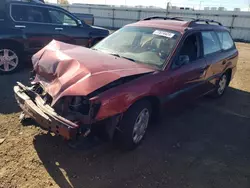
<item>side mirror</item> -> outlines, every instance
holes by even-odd
[[[78,27],[82,27],[83,25],[82,21],[81,20],[77,20],[77,25]]]
[[[180,55],[176,63],[177,66],[179,67],[183,65],[187,64],[191,61],[190,60],[188,55]]]

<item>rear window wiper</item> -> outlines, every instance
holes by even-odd
[[[126,59],[131,61],[136,62],[134,59],[122,56],[118,54],[114,53],[111,53],[109,54],[117,57]]]

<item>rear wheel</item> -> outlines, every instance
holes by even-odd
[[[230,77],[228,73],[224,73],[220,78],[216,85],[216,89],[215,90],[212,94],[213,97],[221,97],[225,92],[228,86],[230,81]]]
[[[17,71],[21,66],[21,61],[20,63],[21,57],[20,52],[17,48],[9,46],[10,45],[2,45],[4,46],[0,46],[0,74],[9,74]]]
[[[122,148],[130,150],[135,148],[140,144],[144,137],[146,133],[151,116],[152,112],[150,103],[147,101],[140,101],[132,106],[125,114],[121,122],[120,123],[120,132],[116,136],[117,140]]]

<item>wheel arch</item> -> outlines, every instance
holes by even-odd
[[[160,110],[161,103],[159,98],[158,97],[153,95],[148,95],[150,96],[143,96],[137,99],[129,106],[127,110],[132,106],[137,103],[141,101],[145,100],[149,102],[152,108],[152,119],[154,120],[158,117]]]
[[[227,73],[228,79],[228,84],[227,82],[228,86],[230,82],[232,77],[232,68],[228,68],[225,72],[226,75]]]
[[[0,39],[1,46],[6,45],[13,45],[14,48],[18,48],[17,49],[22,51],[24,49],[24,45],[20,42],[15,40],[9,39]]]

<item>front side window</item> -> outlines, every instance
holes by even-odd
[[[210,31],[204,31],[206,32],[202,32],[203,47],[204,51],[204,55],[208,55],[219,51],[221,50],[219,42],[215,33],[216,32]]]
[[[225,32],[217,32],[217,34],[218,36],[223,50],[227,50],[233,47],[234,46],[234,42],[230,35],[227,31],[223,31]]]
[[[13,5],[12,4],[11,15],[14,20],[14,21],[21,22],[25,22],[42,23],[49,23],[49,20],[47,15],[47,11],[45,8],[33,6],[14,5]]]
[[[175,47],[180,35],[180,33],[173,31],[152,28],[142,27],[136,27],[128,26],[130,27],[125,27],[119,30],[106,38],[93,47],[94,50],[98,50],[103,52],[132,60],[138,63],[148,64],[159,67],[163,66],[167,58]]]
[[[52,23],[56,24],[65,25],[73,26],[77,26],[77,22],[72,18],[63,12],[58,10],[51,9],[50,11],[49,9],[49,12]]]
[[[184,41],[180,48],[180,51],[178,56],[177,57],[177,58],[172,65],[172,68],[176,68],[185,65],[197,62],[197,61],[200,57],[200,51],[201,53],[200,46],[200,37],[199,33],[195,33],[188,36]]]
[[[199,43],[198,36],[197,34],[193,34],[189,36],[185,39],[185,40],[182,47],[180,52],[180,56],[188,56],[190,62],[192,62],[198,59],[199,55]]]

